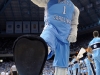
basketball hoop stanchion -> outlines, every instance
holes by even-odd
[[[28,35],[24,35],[19,37],[15,40],[13,47],[14,54],[14,58],[15,62],[19,75],[40,75],[42,72],[44,66],[47,59],[48,53],[48,48],[46,43],[42,38],[38,36]]]

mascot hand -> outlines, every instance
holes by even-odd
[[[69,35],[68,40],[68,41],[72,43],[76,42],[76,36],[74,35]]]

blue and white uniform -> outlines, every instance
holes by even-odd
[[[90,42],[88,46],[92,48],[93,53],[92,54],[95,64],[96,68],[96,75],[100,75],[100,38],[98,37],[94,37],[96,38],[93,38],[91,42]]]
[[[85,64],[84,60],[82,60],[81,65],[81,73],[84,74],[87,72],[86,64]]]
[[[72,75],[72,65],[70,63],[68,67],[67,75]]]
[[[87,58],[84,59],[84,60],[86,64],[88,75],[92,75],[91,66],[90,68],[91,64],[90,66],[90,60]]]
[[[79,71],[79,63],[77,62],[78,63],[74,63],[76,60],[77,59],[73,59],[71,63],[73,63],[73,65],[72,69],[73,71],[73,75],[76,75],[76,71],[78,68],[78,73]]]

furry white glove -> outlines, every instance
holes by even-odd
[[[78,8],[75,6],[74,5],[75,10],[72,17],[71,26],[71,30],[70,34],[68,38],[68,41],[73,43],[77,41],[76,38],[77,40],[77,33],[78,27],[77,29],[78,25],[79,21],[78,23],[79,16],[79,12],[80,13]]]
[[[69,35],[68,40],[68,41],[72,43],[76,42],[76,36],[74,35]]]

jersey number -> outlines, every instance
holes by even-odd
[[[66,6],[62,7],[64,8],[63,13],[64,14],[66,14]]]

